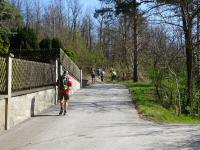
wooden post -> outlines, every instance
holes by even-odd
[[[9,129],[8,128],[8,123],[9,107],[9,103],[11,99],[12,95],[11,96],[12,88],[12,59],[13,55],[11,53],[7,58],[6,62],[7,64],[7,71],[6,69],[7,73],[6,84],[6,88],[7,98],[5,100],[5,130]]]

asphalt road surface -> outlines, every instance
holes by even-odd
[[[59,107],[55,106],[51,108],[46,112],[40,115],[34,117],[22,123],[0,135],[0,150],[172,150],[170,149],[179,150],[177,149],[186,150],[200,150],[200,125],[160,125],[153,122],[141,119],[135,109],[127,89],[123,86],[119,85],[105,84],[97,84],[81,90],[76,93],[71,98],[68,114],[65,116],[58,116]]]

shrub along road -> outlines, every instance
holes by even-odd
[[[171,149],[200,149],[200,125],[162,125],[141,119],[135,109],[128,91],[124,86],[108,84],[97,84],[81,90],[71,97],[71,102],[67,116],[57,116],[59,109],[58,105],[53,107],[46,112],[30,119],[8,131],[4,132],[0,137],[0,149],[5,150],[129,150],[164,149],[168,150]]]

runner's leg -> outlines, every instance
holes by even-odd
[[[60,106],[60,110],[59,114],[60,116],[63,112],[63,97],[64,99],[63,94],[59,94]]]
[[[69,102],[69,94],[66,94],[64,97],[64,114],[62,115],[65,115],[66,114]]]

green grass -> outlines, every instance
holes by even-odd
[[[139,113],[144,117],[147,119],[154,120],[155,122],[162,123],[175,123],[194,124],[199,124],[200,122],[200,118],[195,118],[191,116],[181,115],[177,115],[171,110],[169,110],[163,107],[156,102],[156,97],[154,93],[154,88],[148,83],[134,83],[131,81],[124,81],[123,84],[127,86],[132,93],[132,97],[136,104],[136,107]]]

